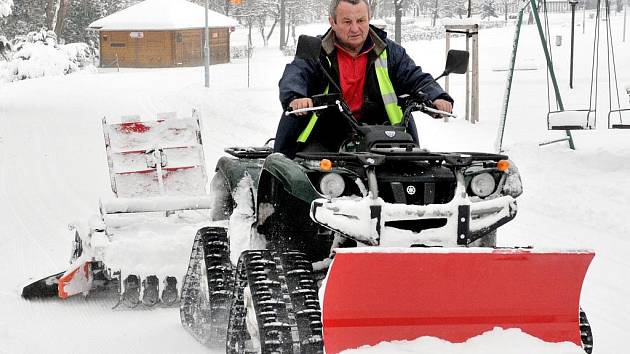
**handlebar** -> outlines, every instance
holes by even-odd
[[[448,117],[457,118],[457,115],[434,108],[431,103],[424,98],[424,94],[420,93],[417,95],[412,96],[407,94],[399,96],[399,102],[404,108],[403,121],[405,125],[410,117],[412,111],[419,111],[434,117]],[[347,107],[338,98],[333,102],[328,102],[328,104],[321,104],[317,106],[298,109],[294,110],[289,107],[284,113],[285,116],[308,112],[314,112],[332,108],[338,108],[341,113],[352,117],[352,114]],[[356,123],[354,119],[350,120]]]
[[[455,114],[440,110],[437,109],[429,106],[425,104],[420,104],[420,106],[417,110],[430,115],[434,116],[436,115],[440,117],[440,118],[444,117],[448,117],[457,118],[457,115]]]
[[[323,110],[328,108],[331,106],[326,105],[322,105],[320,106],[310,107],[293,110],[293,109],[289,107],[285,112],[285,116],[288,116],[292,114],[297,114],[306,112]]]

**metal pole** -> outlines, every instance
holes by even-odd
[[[205,87],[209,87],[209,67],[210,63],[209,52],[209,40],[208,17],[208,12],[209,2],[210,1],[206,0],[205,5],[205,16],[204,39],[204,56],[205,78]]]
[[[572,90],[573,88],[573,73],[574,51],[574,36],[575,16],[575,12],[576,6],[578,2],[577,0],[569,0],[569,2],[571,6],[572,15],[571,28],[571,39],[570,62],[570,78],[569,85]]]
[[[546,59],[547,64],[550,77],[553,84],[555,95],[559,110],[564,112],[564,107],[560,93],[552,62],[546,40],[543,30],[536,3],[536,0],[529,0],[532,8],[532,13],[536,22],[537,27],[543,48]],[[571,132],[569,130],[565,130],[568,140],[570,149],[575,150],[575,148]]]
[[[508,72],[507,81],[500,119],[499,128],[495,142],[495,151],[500,154],[503,150],[502,145],[504,135],[510,96],[513,79],[516,58],[521,28],[525,7],[522,7],[519,12],[518,15],[511,56]]]

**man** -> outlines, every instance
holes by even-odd
[[[388,39],[385,32],[369,25],[369,6],[366,0],[331,0],[329,19],[331,28],[323,35],[320,60],[341,89],[342,96],[357,120],[369,124],[397,124],[403,114],[396,103],[396,95],[415,92],[434,79],[431,75],[423,72],[406,53],[403,47]],[[304,113],[281,118],[276,135],[275,150],[292,158],[297,151],[337,151],[342,143],[351,136],[351,127],[337,114],[327,112],[319,117]],[[312,95],[336,92],[335,86],[331,85],[314,60],[296,59],[287,65],[279,84],[281,102],[284,109],[290,108],[294,110],[313,106]],[[421,89],[436,108],[451,113],[453,100],[436,82]],[[419,138],[412,119],[409,130],[417,143]]]

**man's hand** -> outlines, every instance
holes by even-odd
[[[309,108],[313,107],[313,102],[311,98],[297,98],[299,99],[295,99],[289,103],[289,107],[290,107],[294,110],[305,108]],[[307,114],[309,112],[303,112],[295,114],[302,116]]]
[[[452,113],[452,107],[453,109],[451,102],[448,101],[443,99],[437,99],[432,102],[432,103],[436,109],[450,113]],[[443,118],[438,116],[433,118]]]

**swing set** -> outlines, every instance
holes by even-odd
[[[529,0],[519,10],[505,94],[495,148],[498,152],[502,151],[502,144],[513,76],[523,15],[528,6],[531,6],[531,10],[536,23],[546,60],[547,66],[547,98],[548,104],[547,125],[549,130],[564,130],[567,135],[563,138],[541,143],[540,146],[560,142],[567,141],[570,148],[574,150],[575,146],[571,132],[575,130],[589,130],[596,129],[599,68],[600,27],[602,12],[601,8],[602,0],[597,0],[597,7],[591,71],[589,101],[588,108],[576,109],[565,109],[556,78],[552,58],[546,2],[545,0]],[[608,115],[608,129],[630,129],[630,108],[622,109],[619,97],[619,88],[614,51],[609,13],[609,0],[604,0],[605,10],[608,81],[609,110]],[[538,11],[538,7],[541,2],[544,16],[544,31]],[[552,110],[552,101],[550,91],[550,81],[553,87],[555,95],[555,108]],[[613,110],[613,86],[615,91],[617,108]]]

